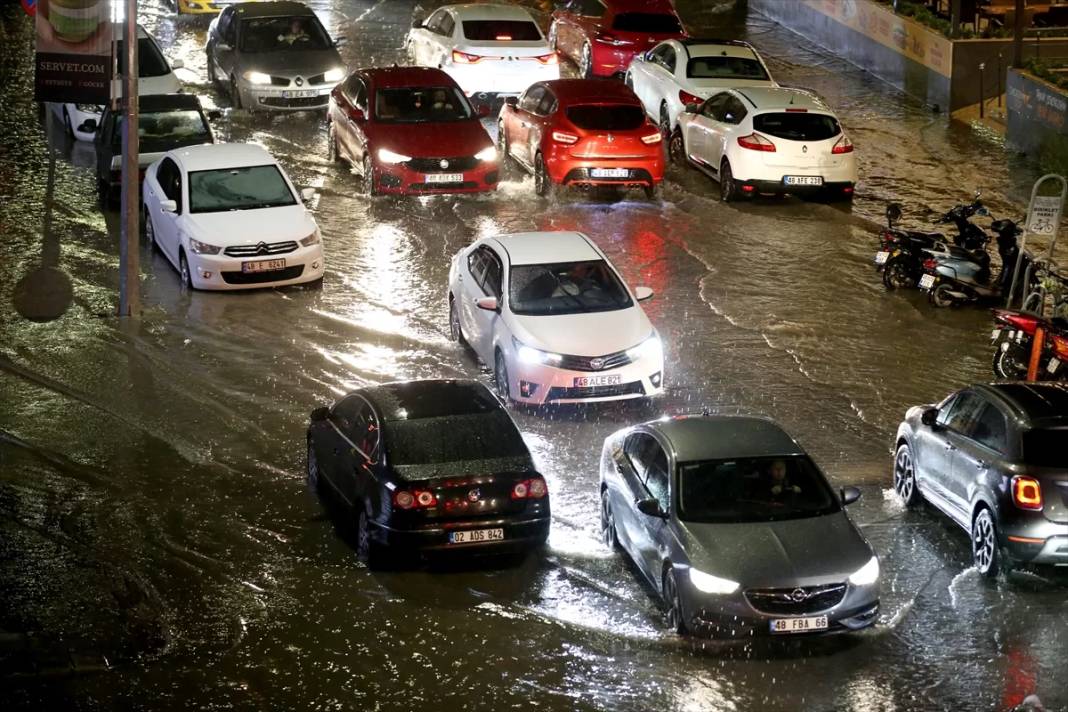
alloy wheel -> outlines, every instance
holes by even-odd
[[[669,157],[672,162],[678,164],[684,163],[685,159],[685,148],[681,130],[677,127],[672,133],[668,144],[669,152]]]
[[[917,282],[916,276],[908,264],[906,259],[902,257],[897,257],[889,261],[884,267],[883,277],[884,285],[889,289],[896,289],[911,288],[916,286]]]
[[[736,197],[736,189],[731,168],[729,162],[725,162],[722,164],[720,176],[721,200],[724,202],[732,202]]]
[[[188,262],[184,252],[181,252],[179,256],[179,265],[180,277],[183,287],[193,290],[193,286],[191,278],[191,273]]]
[[[502,352],[498,351],[496,355],[494,375],[495,377],[495,385],[499,395],[506,401],[510,401],[510,395],[509,378],[506,363]]]
[[[152,248],[158,251],[159,247],[156,238],[152,221],[147,205],[143,211],[145,226],[145,232],[146,238]]]
[[[980,574],[990,577],[996,576],[998,572],[998,548],[995,524],[989,510],[983,508],[975,518],[972,528],[972,538],[973,560],[976,567]]]
[[[909,446],[904,444],[899,447],[896,455],[894,465],[894,489],[906,506],[913,506],[919,499],[916,486],[914,469]]]
[[[320,474],[313,446],[309,437],[307,448],[307,482],[311,490],[318,492],[320,487]]]
[[[680,635],[686,633],[686,628],[682,606],[675,578],[674,570],[670,567],[665,574],[663,584],[663,597],[667,610],[667,622],[669,630]]]
[[[616,549],[619,545],[615,526],[614,515],[611,509],[608,489],[602,490],[601,501],[601,533],[603,543],[610,549]]]
[[[338,147],[336,125],[331,121],[329,125],[328,134],[328,160],[334,163],[340,163],[341,159]]]
[[[450,340],[462,343],[464,339],[462,332],[462,328],[454,300],[450,299],[449,306],[449,316]]]
[[[535,186],[535,191],[538,195],[547,197],[551,194],[553,185],[551,177],[548,174],[541,154],[536,155],[535,164],[534,178]]]
[[[377,564],[374,548],[374,544],[371,538],[370,531],[370,526],[366,508],[361,505],[357,517],[357,531],[356,554],[359,561],[369,568],[375,568]]]
[[[588,44],[583,46],[579,67],[579,73],[582,78],[592,78],[592,54],[590,46]]]
[[[668,139],[672,134],[668,112],[666,105],[662,105],[660,109],[660,121],[659,128],[664,139]]]
[[[231,77],[230,86],[230,96],[232,105],[234,109],[241,109],[243,108],[240,94],[235,77]]]
[[[376,177],[373,162],[369,155],[365,155],[363,162],[363,191],[365,195],[372,196],[377,195]]]

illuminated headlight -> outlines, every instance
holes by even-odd
[[[497,156],[496,147],[490,146],[475,154],[475,158],[480,161],[491,161],[496,160]]]
[[[217,246],[215,246],[190,238],[189,241],[190,248],[194,253],[211,255],[218,254],[221,248]]]
[[[307,247],[320,243],[320,234],[317,228],[314,232],[299,241],[302,246]]]
[[[699,591],[710,594],[727,595],[731,594],[738,590],[740,583],[715,576],[691,567],[689,573],[691,582]]]
[[[244,78],[252,84],[259,85],[271,84],[271,79],[270,75],[261,72],[253,71],[248,71],[244,73]]]
[[[378,150],[378,158],[383,162],[389,164],[397,164],[411,160],[411,157],[388,150],[383,148]]]
[[[528,364],[559,365],[562,361],[562,355],[543,351],[523,344],[513,338],[513,343],[517,351],[517,357],[520,363]]]
[[[344,70],[341,68],[335,68],[328,71],[324,74],[324,82],[340,82],[344,77]]]
[[[658,335],[654,334],[641,343],[627,350],[627,355],[632,362],[647,359],[662,359],[662,346],[661,341]]]
[[[866,564],[849,577],[849,582],[857,586],[865,586],[873,584],[878,580],[880,570],[877,557],[873,556]]]
[[[75,105],[78,111],[91,114],[98,115],[102,113],[102,107],[99,105],[91,104],[77,103]]]

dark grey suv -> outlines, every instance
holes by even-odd
[[[910,407],[895,439],[894,488],[907,506],[914,506],[925,498],[971,534],[974,563],[981,574],[994,576],[1018,563],[1068,564],[1068,388],[1061,384],[1009,383],[989,385],[976,385],[954,393],[937,405]]]
[[[807,634],[858,630],[874,623],[878,612],[878,558],[842,508],[861,496],[856,487],[834,492],[818,468],[796,442],[772,421],[757,417],[689,416],[663,419],[619,431],[606,439],[601,458],[601,521],[605,544],[623,549],[663,599],[671,629],[733,638],[758,634]]]

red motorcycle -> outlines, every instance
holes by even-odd
[[[995,348],[993,359],[993,370],[996,377],[1011,380],[1026,380],[1034,340],[1038,327],[1042,327],[1044,335],[1037,380],[1068,380],[1068,319],[1043,317],[1029,312],[1007,309],[993,309],[995,327],[991,335]]]

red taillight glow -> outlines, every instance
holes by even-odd
[[[661,142],[662,138],[661,132],[657,131],[658,132],[645,136],[641,137],[641,141],[645,144],[649,145],[653,145]]]
[[[437,505],[437,498],[431,491],[418,489],[413,491],[401,490],[394,493],[393,498],[393,504],[397,507],[401,509],[407,510],[415,508],[430,508]]]
[[[452,50],[452,62],[460,64],[473,64],[481,61],[484,57],[459,51],[460,50]]]
[[[1040,482],[1032,477],[1017,475],[1012,478],[1011,484],[1013,499],[1016,506],[1022,509],[1035,511],[1043,509],[1043,502]]]
[[[560,131],[553,131],[551,135],[553,140],[559,143],[570,145],[578,142],[579,137],[573,134]]]
[[[832,148],[832,154],[844,154],[853,152],[854,147],[851,141],[847,136],[843,135]]]
[[[936,269],[937,265],[937,261],[932,258],[924,260],[923,265],[924,269],[928,270],[932,270]]]
[[[704,100],[700,97],[689,93],[685,91],[679,90],[679,98],[684,106],[691,104],[701,104]]]
[[[511,499],[527,499],[525,498],[539,499],[547,495],[547,485],[542,477],[537,477],[517,482],[513,487],[511,494]]]
[[[755,132],[745,136],[738,137],[737,142],[742,147],[751,150],[767,152],[776,152],[776,147],[769,139]]]
[[[546,65],[554,65],[559,63],[558,56],[555,52],[549,54],[532,57],[540,63]]]
[[[1054,352],[1058,359],[1062,361],[1068,361],[1068,338],[1055,334],[1051,334],[1051,338]]]

